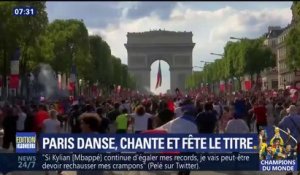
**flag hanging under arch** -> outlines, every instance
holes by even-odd
[[[159,65],[158,69],[157,78],[156,89],[161,86],[162,81],[162,77],[161,70],[160,59],[159,61]]]

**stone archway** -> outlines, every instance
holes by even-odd
[[[169,64],[170,68],[170,83],[171,93],[175,92],[175,89],[178,88],[184,92],[185,86],[185,81],[188,76],[192,74],[193,63],[192,62],[192,55],[193,49],[195,45],[192,40],[193,32],[179,32],[167,31],[157,30],[159,31],[154,31],[138,33],[127,33],[127,42],[125,45],[128,55],[128,69],[132,76],[133,75],[137,83],[137,87],[140,92],[147,93],[147,89],[150,89],[150,77],[151,65],[154,61],[159,60],[164,60]]]

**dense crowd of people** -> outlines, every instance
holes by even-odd
[[[117,100],[113,98],[71,101],[67,104],[55,103],[42,103],[38,105],[13,105],[5,104],[0,107],[0,126],[4,129],[3,143],[2,148],[9,149],[11,143],[15,149],[15,136],[16,132],[36,132],[37,134],[44,133],[59,133],[63,132],[80,133],[163,133],[245,133],[255,132],[258,133],[265,127],[270,126],[270,127],[277,126],[282,129],[289,132],[300,142],[300,107],[299,103],[291,98],[288,91],[282,91],[275,96],[271,96],[262,92],[248,93],[250,92],[241,92],[219,96],[213,94],[203,93],[199,93],[195,96],[184,96],[180,95],[172,96],[152,96],[124,97]],[[291,149],[296,149],[297,145],[292,145]],[[178,174],[189,174],[189,172],[181,172]]]

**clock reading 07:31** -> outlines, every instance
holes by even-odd
[[[32,7],[15,7],[13,10],[13,15],[16,16],[32,16],[36,15],[36,9]]]

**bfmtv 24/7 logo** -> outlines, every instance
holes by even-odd
[[[36,153],[36,133],[32,132],[17,132],[16,135],[16,152],[19,153]]]

